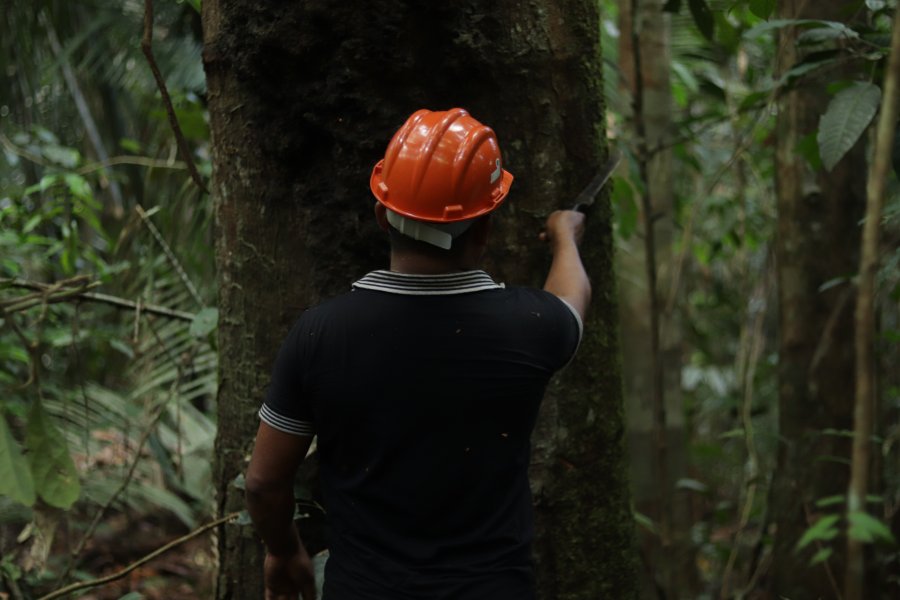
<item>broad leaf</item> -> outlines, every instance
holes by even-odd
[[[849,524],[848,535],[853,539],[869,543],[880,540],[894,544],[894,537],[886,524],[865,512],[861,511],[854,511],[849,514]]]
[[[665,12],[678,13],[680,10],[681,4],[681,0],[667,0],[666,4],[664,5],[662,10]]]
[[[54,427],[47,417],[41,402],[35,401],[29,416],[26,432],[26,445],[29,451],[28,458],[37,493],[49,506],[68,510],[79,497],[81,488],[76,469],[69,453],[65,439],[59,430]]]
[[[833,553],[833,548],[823,547],[817,551],[810,561],[810,566],[815,565],[826,561]]]
[[[835,525],[839,519],[839,515],[826,515],[821,518],[804,532],[796,546],[797,551],[801,550],[813,541],[827,541],[835,538],[839,533]]]
[[[689,0],[689,9],[696,24],[703,36],[712,41],[714,32],[714,18],[706,0]]]
[[[819,145],[821,159],[826,169],[830,171],[837,163],[853,146],[868,126],[877,111],[881,97],[881,89],[876,85],[865,82],[857,82],[834,96],[820,121],[817,138]]]
[[[830,28],[839,31],[844,37],[851,38],[859,38],[859,33],[842,23],[833,21],[809,19],[774,19],[755,26],[751,28],[744,33],[744,37],[749,40],[754,38],[764,33],[786,27],[795,26],[806,28]]]
[[[15,501],[28,506],[32,506],[36,499],[34,484],[27,461],[21,452],[21,448],[11,434],[4,417],[0,414],[0,495],[7,496]]]
[[[205,308],[196,314],[190,326],[190,334],[199,338],[205,337],[215,330],[218,320],[218,310],[214,308]]]
[[[774,10],[776,5],[776,0],[749,0],[749,9],[752,14],[762,19],[768,19]]]

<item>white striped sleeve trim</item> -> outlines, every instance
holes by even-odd
[[[286,433],[302,436],[311,436],[315,435],[315,431],[314,424],[308,421],[304,421],[286,417],[278,413],[264,403],[258,413],[261,420],[272,427]]]
[[[584,328],[581,316],[577,310],[567,301],[557,296],[557,297],[570,311],[574,317],[577,323],[579,332],[577,342],[570,357],[565,366],[568,366],[574,359],[580,346],[583,336],[583,332]]]

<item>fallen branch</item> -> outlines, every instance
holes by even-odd
[[[49,284],[19,279],[0,279],[0,287],[7,286],[18,288],[35,290],[40,293],[28,295],[5,303],[0,302],[6,313],[18,312],[39,305],[78,300],[102,303],[125,309],[132,310],[185,321],[193,321],[195,314],[184,311],[180,311],[157,305],[140,303],[107,294],[86,291],[101,284],[97,282],[85,284],[75,289],[62,287],[58,284]]]
[[[145,0],[144,25],[141,47],[149,65],[160,92],[171,127],[175,135],[180,154],[186,164],[192,179],[204,194],[209,194],[208,190],[205,186],[194,163],[185,138],[179,124],[164,80],[155,60],[152,49],[153,25],[153,0]]]
[[[237,518],[240,513],[234,512],[204,525],[173,541],[157,549],[127,566],[119,571],[101,578],[75,583],[59,589],[37,599],[39,600],[52,600],[83,589],[95,587],[106,584],[124,577],[134,570],[170,550],[212,529]]]

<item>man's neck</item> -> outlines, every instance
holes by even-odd
[[[478,264],[468,264],[464,261],[453,259],[440,259],[433,257],[411,254],[399,254],[392,251],[390,259],[390,270],[398,273],[431,275],[438,274],[453,273],[480,268]]]

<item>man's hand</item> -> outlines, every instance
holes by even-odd
[[[584,225],[586,218],[583,212],[568,210],[559,210],[552,213],[548,218],[545,226],[545,230],[540,234],[540,240],[550,242],[552,252],[555,251],[559,244],[574,241],[577,247],[580,243],[584,233]]]
[[[265,600],[316,600],[316,593],[314,571],[311,559],[301,543],[296,552],[288,555],[280,556],[267,553],[264,564]]]

